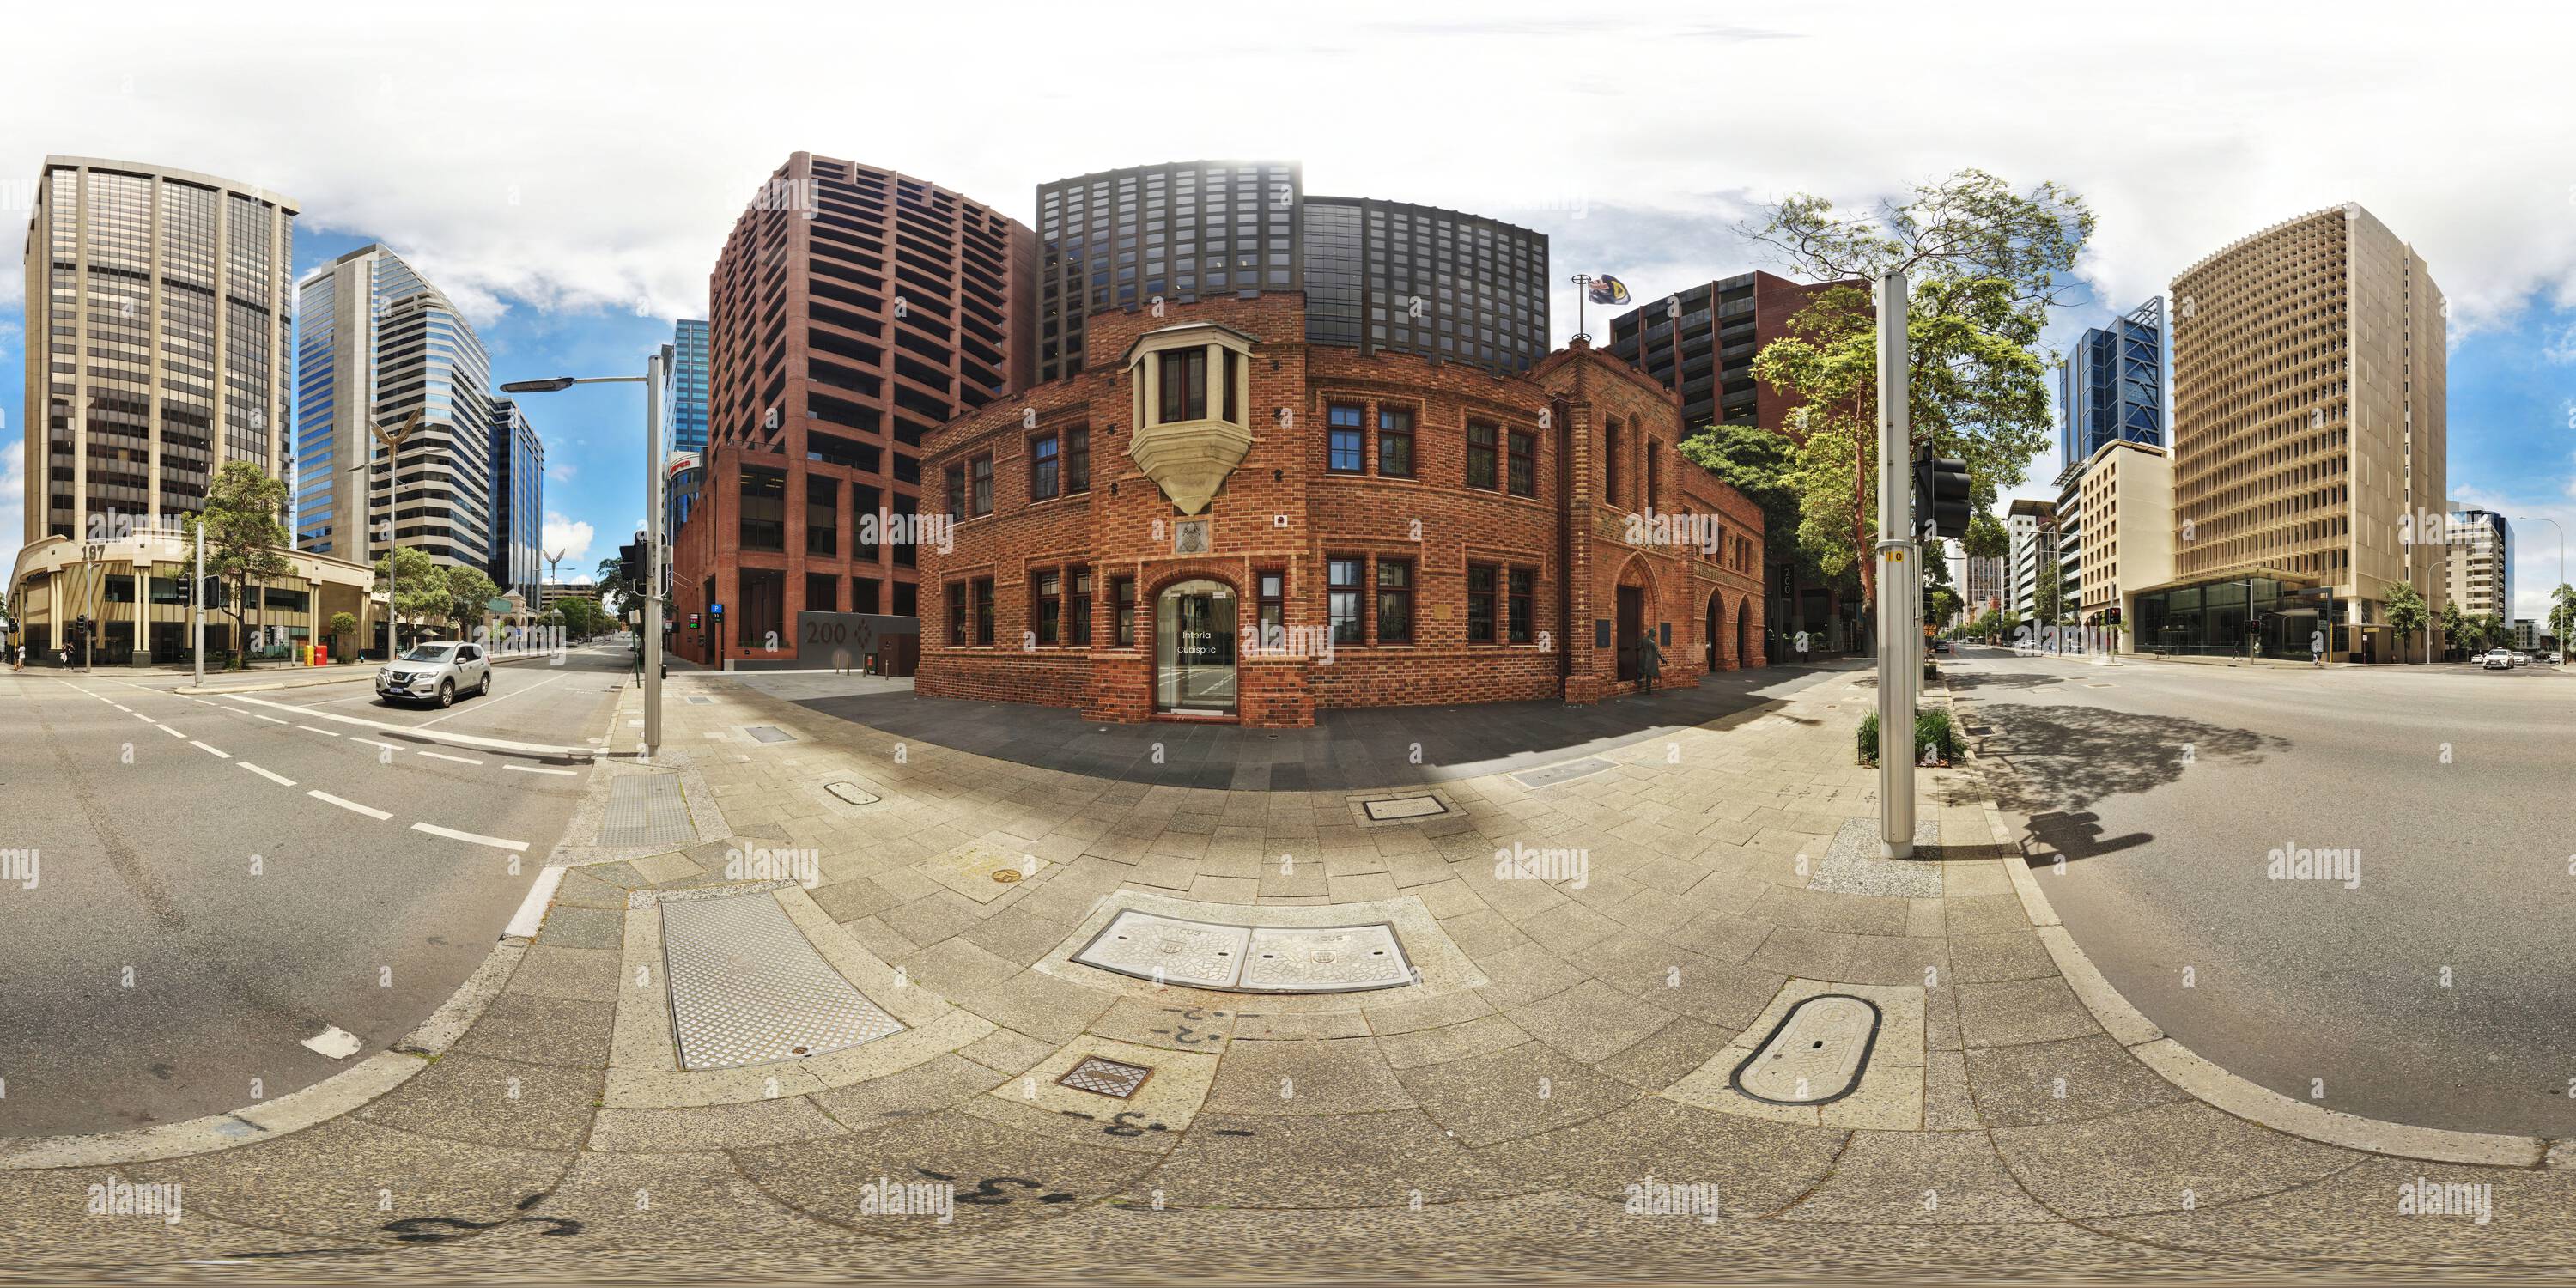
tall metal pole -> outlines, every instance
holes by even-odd
[[[644,739],[646,759],[656,756],[662,740],[662,548],[663,540],[661,435],[664,410],[664,380],[676,348],[666,344],[648,358],[645,381],[647,388],[647,441],[645,597],[643,656]]]
[[[203,626],[204,604],[204,525],[202,519],[195,527],[195,569],[191,635],[195,687],[203,688]]]
[[[1908,293],[1902,270],[1885,274],[1878,282],[1877,395],[1879,418],[1878,469],[1878,564],[1875,601],[1878,630],[1879,812],[1882,856],[1912,858],[1914,829],[1915,711],[1920,675],[1919,593],[1909,475],[1909,409]]]

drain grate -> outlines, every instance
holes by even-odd
[[[1070,1071],[1058,1080],[1061,1085],[1119,1099],[1131,1098],[1152,1074],[1152,1068],[1110,1060],[1095,1055],[1084,1058]]]
[[[688,696],[683,699],[686,704],[699,705],[708,705],[713,704],[714,698],[706,696]]]
[[[627,775],[613,781],[606,810],[594,843],[606,846],[680,846],[697,840],[678,777],[670,774]]]
[[[1125,909],[1071,960],[1122,975],[1168,984],[1239,992],[1314,994],[1362,991],[1396,987],[1412,982],[1412,969],[1391,924],[1312,927],[1243,926],[1200,922]]]
[[[771,726],[746,726],[743,731],[760,743],[782,743],[796,740],[794,736],[781,729]]]
[[[1551,765],[1510,775],[1515,781],[1528,788],[1542,788],[1593,775],[1614,768],[1613,763],[1605,759],[1592,757]]]
[[[842,1050],[899,1032],[903,1026],[853,987],[815,949],[766,889],[705,898],[666,898],[660,901],[674,1030],[683,1069],[693,1070],[730,1068],[776,1062]]]

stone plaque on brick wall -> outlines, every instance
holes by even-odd
[[[1178,555],[1208,554],[1212,548],[1212,525],[1208,519],[1178,521],[1175,526],[1173,553]]]

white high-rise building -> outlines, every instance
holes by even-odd
[[[298,548],[370,563],[392,542],[426,552],[438,564],[489,570],[495,540],[493,418],[488,355],[472,328],[444,295],[389,249],[371,243],[306,276],[298,286],[304,323],[298,347]],[[399,432],[417,411],[420,423],[401,443],[399,460],[387,461],[368,424]]]

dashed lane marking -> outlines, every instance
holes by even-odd
[[[524,852],[529,848],[527,843],[441,827],[423,822],[414,822],[412,830],[459,841],[509,850],[515,852]]]
[[[228,754],[201,741],[191,739],[190,744],[219,758],[228,760],[233,758]]]
[[[392,815],[388,812],[379,810],[317,790],[308,790],[307,795],[354,812],[369,816],[381,821],[390,819]]]
[[[283,725],[292,723],[283,719],[256,713],[251,713],[258,719]]]
[[[427,758],[434,758],[462,764],[479,766],[487,762],[480,759],[464,757],[429,751],[422,751],[417,754]]]
[[[155,727],[175,738],[185,739],[185,735],[179,731],[168,726],[159,724],[156,721]]]
[[[571,770],[535,767],[518,765],[513,764],[504,767],[510,771],[567,776],[576,776],[576,771]]]
[[[340,735],[334,732],[315,728],[310,726],[298,724],[294,728],[330,737],[339,737]]]
[[[295,781],[250,762],[236,762],[241,767],[283,786],[292,787],[297,785]]]

